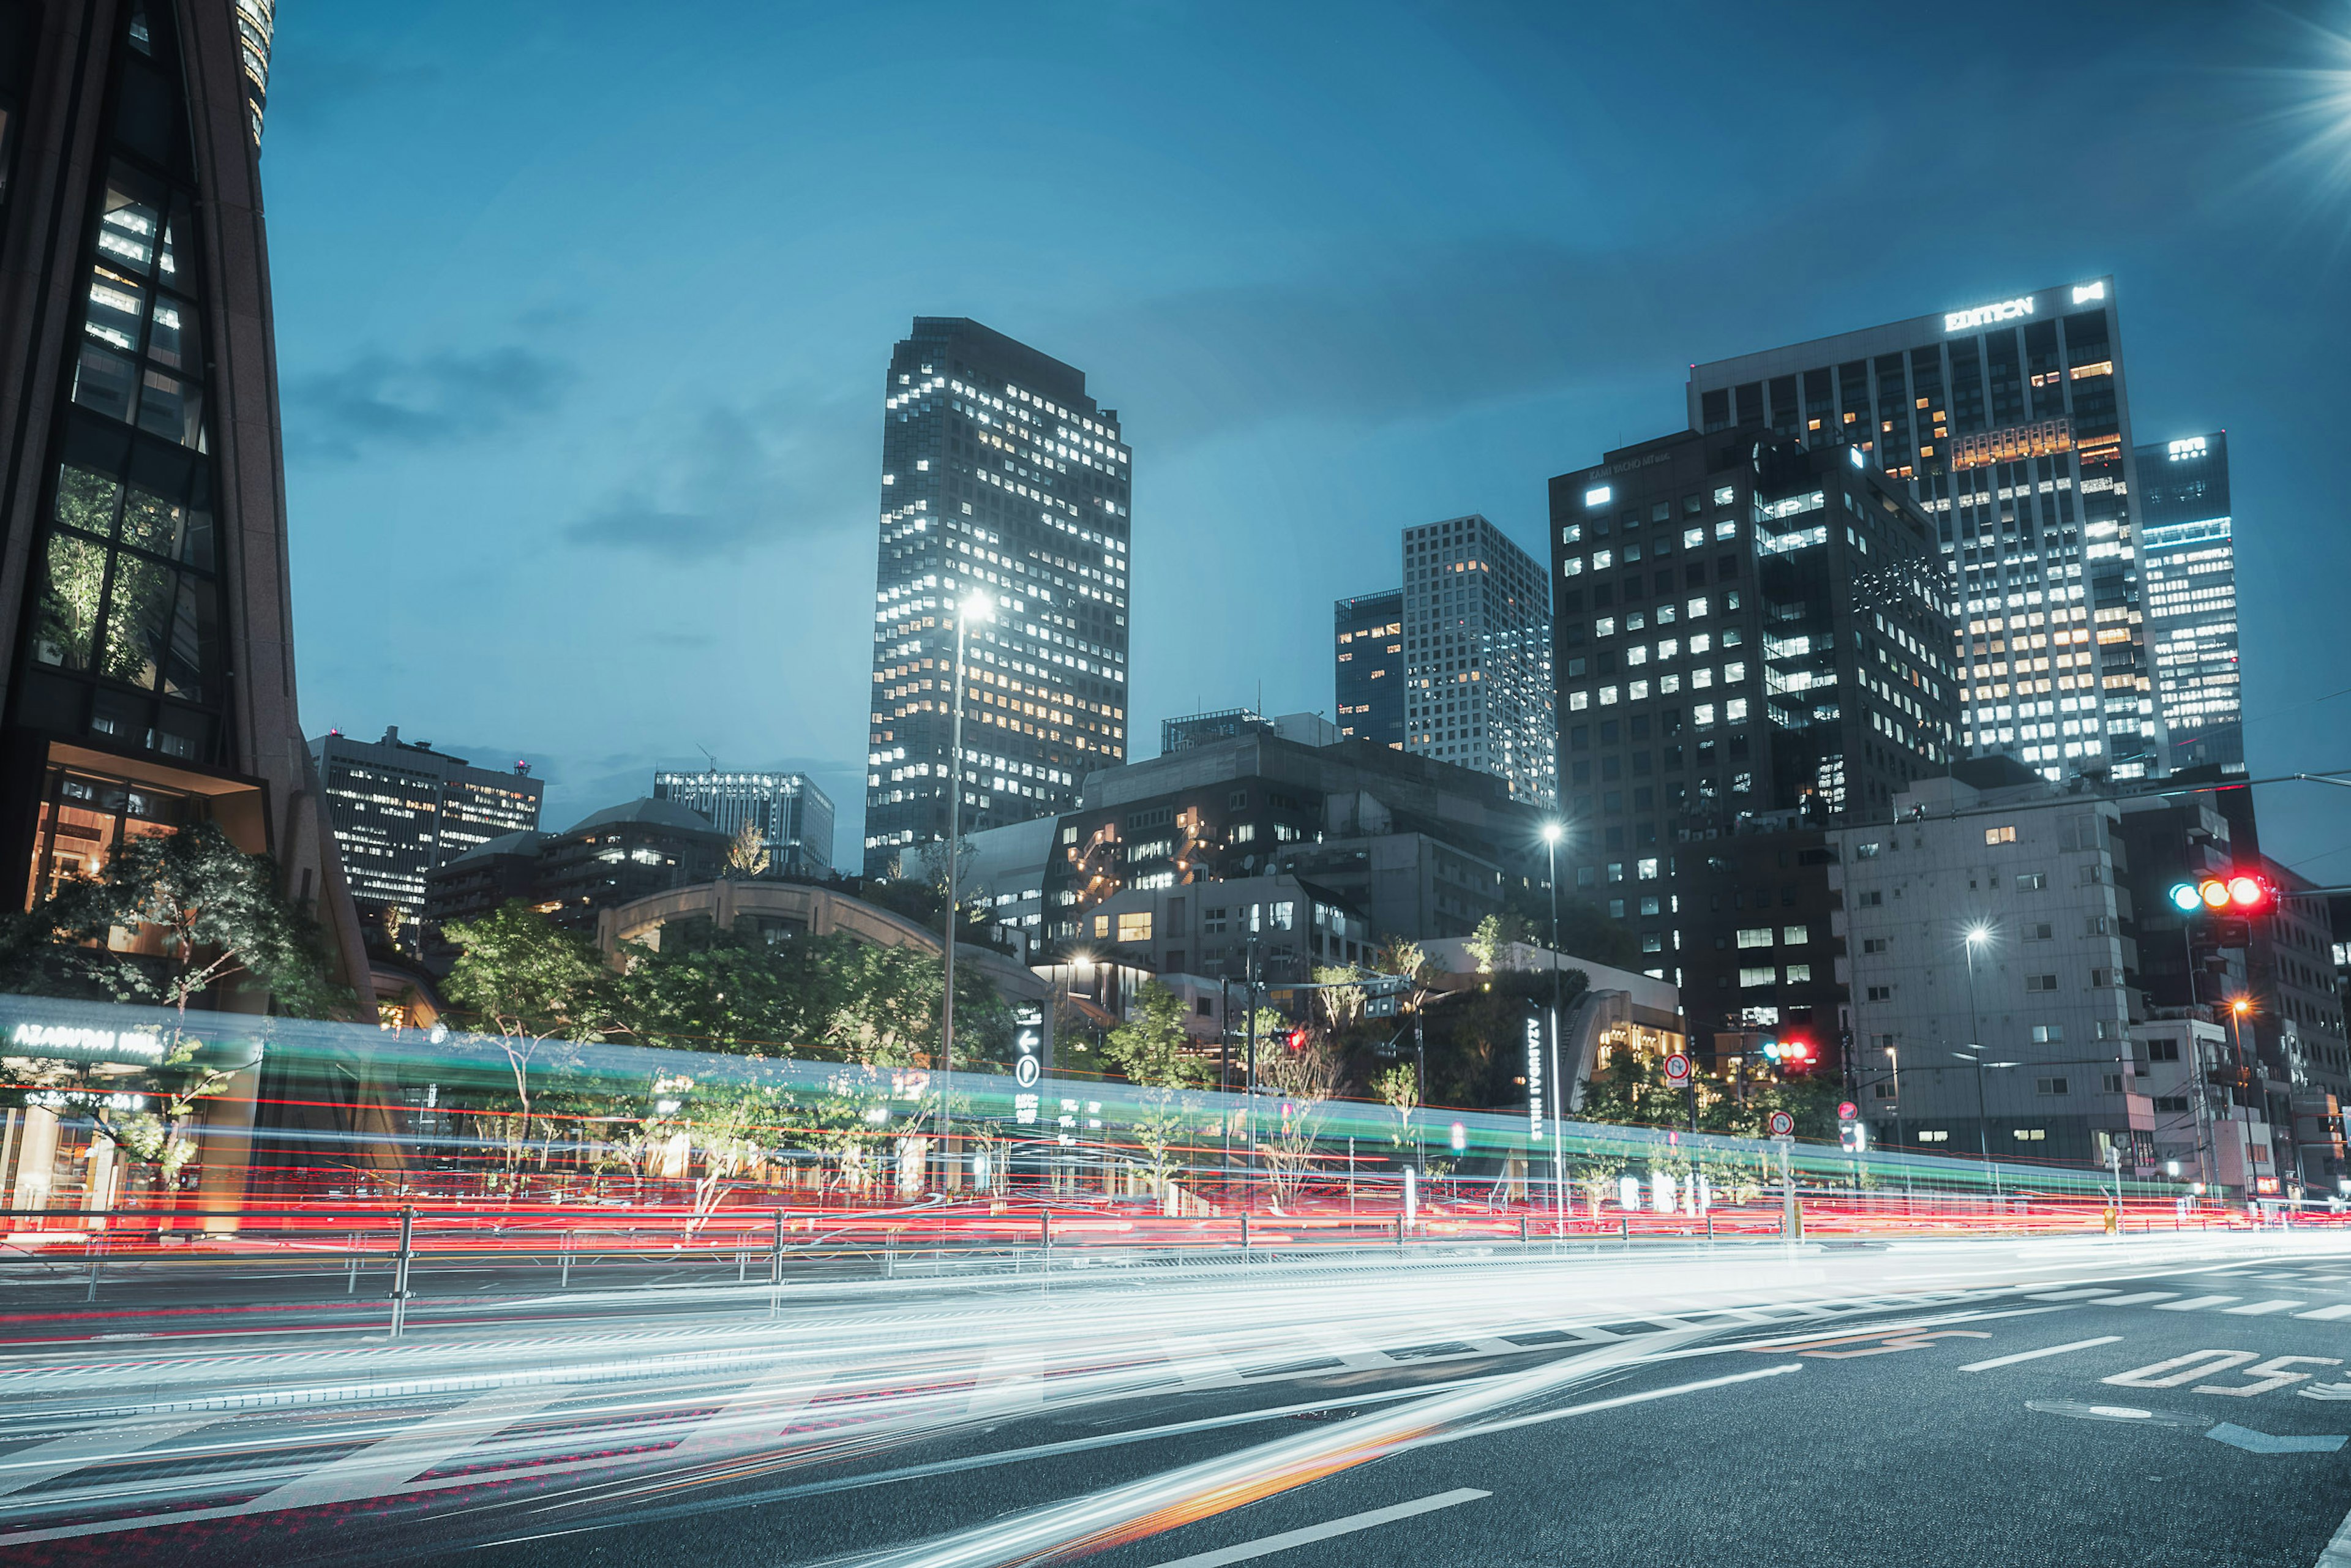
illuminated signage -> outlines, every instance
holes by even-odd
[[[2204,455],[2207,451],[2206,438],[2199,436],[2169,442],[2168,450],[2168,459],[2175,461],[2189,457]]]
[[[2073,302],[2076,305],[2103,300],[2106,296],[2105,283],[2102,280],[2095,283],[2074,287],[2073,290]]]
[[[1945,318],[1946,332],[1957,332],[2032,315],[2034,309],[2034,298],[2026,296],[1966,310],[1947,313]]]
[[[1848,455],[1852,465],[1856,468],[1863,468],[1865,465],[1865,460],[1861,448],[1858,445],[1848,447]]]
[[[1529,1017],[1524,1030],[1529,1133],[1531,1140],[1538,1141],[1541,1138],[1544,1101],[1542,1026],[1539,1018]]]
[[[1583,501],[1587,508],[1601,507],[1608,504],[1613,497],[1613,487],[1604,485],[1589,489],[1584,493]]]
[[[8,1042],[13,1052],[56,1060],[95,1061],[123,1061],[160,1062],[165,1054],[160,1039],[152,1032],[95,1029],[77,1026],[19,1022],[12,1029]]]

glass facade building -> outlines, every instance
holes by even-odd
[[[396,908],[403,925],[422,919],[430,872],[490,840],[538,828],[544,785],[520,763],[508,772],[474,767],[466,759],[434,751],[429,743],[402,740],[392,726],[379,741],[368,742],[332,732],[311,741],[311,757],[324,791],[347,881],[362,920],[381,928]]]
[[[834,806],[829,796],[804,774],[711,771],[655,773],[652,799],[676,802],[695,810],[732,839],[749,826],[768,852],[768,874],[826,878],[833,873]]]
[[[2147,633],[2158,700],[2174,769],[2210,764],[2238,771],[2245,766],[2231,510],[2225,432],[2141,445],[2137,452],[2140,553],[2145,580]]]
[[[1542,568],[1482,516],[1471,515],[1404,530],[1402,609],[1405,749],[1488,773],[1508,781],[1513,798],[1547,807],[1557,798],[1556,749],[1552,670],[1552,599]]]
[[[2092,770],[2128,779],[2161,770],[2166,761],[2143,622],[2135,461],[2114,280],[2103,278],[1693,367],[1687,391],[1690,428],[1708,434],[1749,430],[1819,447],[1849,446],[1905,484],[1935,524],[1957,611],[1955,651],[1961,685],[1960,747],[1970,755],[2008,754],[2051,779]]]
[[[1403,595],[1400,590],[1339,600],[1334,602],[1334,669],[1338,725],[1342,735],[1402,749],[1405,744],[1405,669],[1403,657]]]
[[[1068,809],[1086,771],[1123,762],[1126,754],[1131,461],[1115,411],[1096,407],[1081,371],[969,319],[919,318],[893,354],[884,391],[882,493],[863,859],[865,875],[888,874],[946,837],[956,628],[960,605],[977,592],[994,600],[993,618],[967,628],[962,769],[966,831],[1021,821]]]

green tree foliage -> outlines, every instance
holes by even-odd
[[[1521,1107],[1525,1101],[1525,1028],[1529,1017],[1547,1014],[1553,1000],[1553,977],[1549,970],[1499,970],[1472,989],[1440,993],[1429,1002],[1424,1019],[1426,1061],[1425,1090],[1428,1103],[1475,1108]],[[1557,980],[1562,1008],[1572,1008],[1586,988],[1586,977],[1581,970],[1562,969]],[[1562,1061],[1558,1068],[1562,1075],[1573,1072],[1574,1064]]]
[[[1400,1151],[1411,1142],[1414,1117],[1419,1103],[1419,1090],[1416,1067],[1411,1063],[1398,1063],[1373,1076],[1371,1086],[1374,1094],[1395,1119],[1396,1126],[1391,1135],[1392,1142]]]
[[[1629,925],[1609,917],[1598,904],[1562,889],[1559,903],[1559,948],[1565,954],[1607,967],[1636,971],[1644,967],[1636,938]],[[1512,885],[1505,894],[1506,911],[1517,916],[1528,940],[1550,946],[1552,915],[1550,892],[1541,887],[1522,888]]]
[[[1185,1028],[1182,998],[1155,978],[1138,988],[1126,1022],[1109,1032],[1101,1053],[1132,1082],[1156,1090],[1205,1087],[1212,1073],[1207,1062],[1192,1052],[1190,1039]]]

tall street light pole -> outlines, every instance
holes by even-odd
[[[1997,1183],[1989,1156],[1988,1119],[1983,1049],[1980,1034],[1975,977],[1975,961],[1978,949],[1989,942],[1991,934],[1989,925],[1980,923],[1970,927],[1965,934],[1970,1009],[1970,1048],[1974,1054],[1979,1098],[1979,1132],[1980,1154],[1987,1176],[1997,1192]]]
[[[987,594],[973,594],[959,606],[956,626],[956,647],[951,708],[951,744],[948,768],[949,817],[946,847],[946,883],[944,941],[945,987],[941,1014],[942,1038],[939,1066],[940,1088],[938,1103],[942,1192],[946,1188],[952,1175],[950,1081],[954,1052],[954,1011],[959,894],[959,858],[962,743],[966,676],[967,627],[973,622],[989,622],[994,619],[994,603]]]
[[[1541,833],[1548,851],[1551,915],[1550,946],[1553,984],[1549,1031],[1550,1055],[1546,1097],[1550,1103],[1555,1219],[1563,1223],[1563,1154],[1562,1144],[1563,1092],[1560,1080],[1560,1026],[1562,1005],[1562,973],[1560,966],[1560,919],[1556,852],[1565,830],[1560,822],[1544,823]]]

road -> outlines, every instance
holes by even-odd
[[[406,1341],[260,1336],[231,1345],[163,1339],[0,1351],[0,1552],[17,1561],[517,1563],[538,1565],[1097,1563],[1106,1568],[1387,1563],[2318,1563],[2351,1509],[2351,1244],[2267,1232],[2199,1239],[1678,1249],[1613,1259],[1461,1255],[1087,1270],[1050,1280],[887,1281],[791,1293],[696,1291],[697,1312],[605,1301],[572,1333],[446,1325]]]

